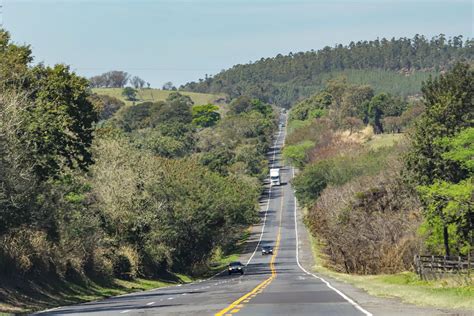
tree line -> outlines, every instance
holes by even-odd
[[[345,46],[340,44],[315,51],[292,53],[285,56],[280,54],[272,58],[263,58],[253,63],[236,65],[213,76],[207,77],[196,82],[187,83],[180,88],[188,91],[212,93],[226,93],[230,96],[234,97],[244,94],[259,98],[265,101],[288,107],[296,101],[316,92],[321,85],[326,73],[348,70],[359,70],[376,69],[380,71],[388,71],[393,74],[385,79],[395,83],[417,71],[432,71],[436,72],[449,69],[456,60],[472,60],[474,56],[474,48],[472,40],[468,39],[464,41],[461,35],[447,38],[443,33],[430,39],[418,34],[411,38],[387,39],[383,38],[370,41],[364,41],[352,42]]]
[[[89,78],[90,86],[93,88],[123,88],[129,83],[136,89],[143,89],[146,84],[149,88],[151,85],[141,78],[137,76],[132,76],[128,73],[123,71],[113,70],[114,71],[109,71],[99,75]]]

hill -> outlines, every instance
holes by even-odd
[[[208,104],[225,103],[226,97],[224,94],[213,94],[192,92],[180,91],[181,94],[189,96],[193,101],[197,105]],[[137,95],[136,103],[148,101],[165,101],[169,95],[172,91],[156,89],[140,89]],[[100,95],[106,95],[114,97],[126,103],[127,105],[131,105],[134,101],[129,101],[125,99],[122,95],[122,88],[95,88],[91,91]]]
[[[196,82],[191,82],[181,87],[182,90],[206,93],[226,93],[232,98],[245,94],[280,106],[289,107],[296,101],[308,96],[320,90],[328,78],[338,75],[346,75],[351,83],[371,83],[376,91],[383,91],[407,96],[416,93],[419,89],[422,81],[426,79],[431,74],[435,74],[449,69],[456,60],[474,60],[474,48],[473,41],[469,39],[463,42],[462,36],[456,36],[448,39],[442,34],[429,40],[423,36],[417,35],[413,38],[401,38],[388,40],[384,38],[380,40],[352,42],[345,46],[339,44],[332,48],[328,47],[315,51],[292,53],[285,56],[280,54],[272,58],[264,58],[252,63],[236,65],[213,76]]]

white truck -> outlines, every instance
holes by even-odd
[[[277,185],[278,187],[280,184],[280,169],[278,168],[273,168],[271,169],[270,170],[270,185],[273,186]]]

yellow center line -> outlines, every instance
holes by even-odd
[[[283,195],[281,199],[279,224],[277,237],[274,249],[270,263],[271,276],[266,279],[260,283],[253,289],[232,303],[227,307],[216,313],[215,316],[221,316],[226,315],[230,310],[232,314],[233,313],[237,313],[240,309],[235,309],[239,304],[239,307],[243,307],[250,299],[254,297],[258,294],[262,292],[262,290],[272,282],[275,277],[276,279],[277,273],[274,264],[277,255],[280,242],[283,205]]]

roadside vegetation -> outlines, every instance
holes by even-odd
[[[447,307],[472,308],[461,301],[474,296],[472,276],[449,281],[443,290],[436,290],[443,282],[414,281],[414,254],[472,256],[474,235],[473,172],[472,158],[474,153],[473,110],[474,73],[468,64],[458,63],[449,72],[423,82],[421,99],[405,98],[383,92],[377,93],[369,86],[351,84],[343,78],[337,78],[328,82],[324,90],[294,105],[289,114],[289,133],[282,156],[300,170],[293,183],[300,205],[307,210],[305,221],[318,246],[318,257],[323,259],[324,267],[335,274],[376,294],[400,297],[407,301]],[[429,298],[423,299],[409,298],[404,290],[411,295],[425,293]],[[450,303],[445,299],[436,300],[445,294],[454,300]]]
[[[271,106],[256,99],[241,97],[228,104],[226,115],[208,101],[196,105],[191,97],[172,90],[164,99],[127,105],[117,96],[97,95],[90,88],[91,82],[78,76],[65,65],[47,66],[30,66],[32,53],[29,46],[21,46],[11,43],[8,32],[0,31],[0,279],[0,309],[16,306],[25,311],[58,304],[75,302],[178,282],[187,280],[180,275],[202,277],[222,267],[239,250],[234,246],[245,237],[247,227],[256,221],[262,180],[267,171],[266,154],[276,127],[276,114]],[[113,73],[116,84],[123,84],[124,73]]]

